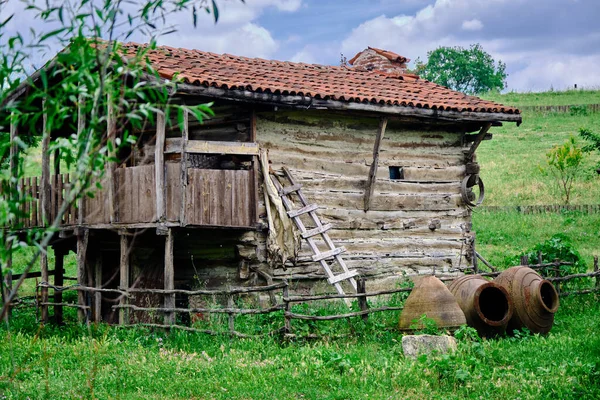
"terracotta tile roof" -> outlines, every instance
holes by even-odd
[[[242,90],[279,95],[295,95],[311,97],[318,99],[400,106],[463,112],[468,111],[499,114],[520,114],[518,109],[460,93],[409,74],[387,73],[379,71],[359,71],[349,67],[329,66],[252,58],[162,46],[149,52],[147,56],[161,77],[171,80],[175,75],[185,82],[194,85],[232,90]],[[123,44],[125,55],[134,53],[142,45],[134,43]]]

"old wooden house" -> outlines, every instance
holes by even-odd
[[[175,100],[185,103],[214,102],[215,117],[198,124],[191,116],[183,130],[159,112],[154,126],[137,133],[138,141],[110,173],[115,186],[106,185],[95,196],[69,208],[52,244],[55,252],[54,284],[62,284],[62,259],[69,250],[77,252],[80,284],[102,288],[193,288],[266,284],[286,277],[297,291],[351,289],[355,275],[366,277],[368,288],[392,286],[405,274],[455,272],[472,266],[474,234],[471,228],[471,209],[479,201],[473,187],[482,187],[475,152],[482,140],[491,138],[490,128],[505,122],[521,123],[519,110],[450,90],[405,72],[407,59],[392,52],[369,48],[353,57],[349,66],[325,66],[250,58],[160,46],[148,54],[152,64],[163,79],[178,78]],[[56,212],[70,177],[48,156],[44,158],[52,200],[43,200],[43,179],[26,177],[21,186],[29,195],[25,228],[40,226]],[[111,294],[96,294],[90,299],[94,318],[111,321]],[[143,44],[125,44],[126,56]],[[42,280],[49,280],[49,266],[42,264]],[[165,303],[168,307],[181,300],[166,295]],[[44,201],[51,205],[44,217]],[[59,134],[50,132],[50,142]]]

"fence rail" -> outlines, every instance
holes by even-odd
[[[552,205],[541,205],[519,206],[483,206],[476,209],[489,212],[517,212],[523,214],[535,214],[556,213],[560,213],[566,211],[575,211],[590,214],[595,214],[600,213],[600,204],[576,205],[559,205],[556,204]]]
[[[56,286],[43,282],[38,284],[38,288],[47,288],[60,292],[72,290],[91,294],[90,299],[94,298],[93,293],[117,294],[119,298],[123,297],[131,299],[140,294],[150,294],[166,297],[176,294],[186,296],[224,296],[227,300],[227,304],[223,306],[182,307],[172,306],[142,306],[131,304],[115,304],[110,308],[116,312],[130,311],[161,314],[166,317],[174,314],[203,315],[227,315],[227,321],[220,322],[226,329],[216,330],[178,324],[174,319],[165,319],[165,323],[141,323],[126,326],[142,326],[165,329],[177,329],[214,335],[227,335],[244,338],[271,335],[283,335],[290,338],[297,337],[318,337],[318,335],[295,332],[293,321],[333,321],[361,317],[366,321],[371,314],[386,312],[398,312],[404,308],[400,306],[384,305],[371,308],[365,299],[378,297],[382,301],[391,295],[409,292],[413,289],[407,287],[369,292],[365,291],[365,282],[362,278],[359,282],[359,293],[353,294],[290,295],[287,280],[266,286],[244,287],[236,287],[223,290],[173,290],[138,288],[113,289],[90,287],[82,285]],[[557,288],[560,296],[567,296],[600,292],[600,270],[598,264],[598,257],[594,257],[594,268],[592,272],[571,274],[564,276],[546,276]],[[255,334],[250,334],[237,331],[235,317],[245,315],[263,315],[272,314],[281,319],[282,326],[272,330]],[[356,298],[359,310],[355,312],[348,308],[337,311],[330,315],[311,315],[292,310],[293,305],[299,303],[307,304],[317,301],[327,301],[342,300]],[[252,293],[258,294],[268,293],[271,300],[270,306],[260,307],[236,306],[235,297]],[[572,263],[560,261],[548,263],[529,264],[525,256],[520,262],[533,269],[559,273],[561,266],[573,265]],[[86,313],[89,319],[94,307],[88,304],[80,304],[60,302],[41,302],[36,298],[35,305],[75,307]],[[565,292],[560,291],[562,285],[566,282],[581,278],[595,279],[591,286]],[[496,277],[500,272],[481,272],[480,275],[487,277]],[[443,277],[441,279],[447,281],[454,277]],[[340,306],[346,307],[344,302],[339,302]]]
[[[547,112],[560,113],[579,112],[579,110],[586,110],[583,112],[587,112],[591,113],[596,112],[600,112],[600,104],[583,104],[579,105],[558,105],[526,106],[522,106],[518,108],[522,111],[531,112]]]

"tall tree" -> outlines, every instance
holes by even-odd
[[[0,227],[10,227],[0,230],[0,285],[4,285],[1,275],[12,272],[7,268],[12,256],[28,245],[38,249],[28,261],[22,276],[28,272],[45,250],[69,206],[85,195],[93,196],[96,182],[101,181],[106,163],[115,161],[120,147],[137,142],[132,132],[156,117],[157,112],[169,113],[175,107],[181,122],[185,112],[193,113],[200,120],[211,112],[207,105],[188,106],[171,104],[172,82],[165,82],[153,69],[145,55],[156,46],[156,40],[160,35],[176,31],[177,27],[169,24],[168,17],[174,14],[188,11],[195,26],[198,10],[211,13],[216,23],[218,16],[216,0],[119,0],[110,1],[70,0],[56,1],[22,0],[12,2],[21,6],[8,8],[8,2],[0,1],[0,160],[8,158],[10,147],[26,154],[32,142],[27,137],[49,137],[49,132],[61,130],[74,133],[52,141],[48,153],[59,154],[71,175],[71,183],[66,190],[64,202],[52,220],[45,221],[45,229],[26,231],[27,235],[19,234],[20,222],[24,217],[24,203],[28,201],[18,190],[24,172],[20,161],[12,156],[10,171],[0,171],[2,194],[0,198]],[[121,42],[136,34],[145,36],[150,44],[125,58]],[[32,72],[30,66],[43,57],[38,51],[52,50],[62,50],[31,77],[23,78]],[[16,26],[16,30],[8,30],[9,22],[25,10],[33,17],[32,28]],[[0,318],[6,316],[8,305],[22,282],[22,277],[8,294],[2,291],[3,304]],[[107,140],[108,136],[117,137],[115,141]],[[108,124],[109,109],[112,123]]]
[[[440,47],[428,53],[426,64],[417,58],[415,72],[426,79],[451,89],[470,94],[478,94],[493,90],[501,90],[505,88],[507,75],[505,71],[506,65],[500,61],[496,62],[491,55],[484,51],[480,44],[473,44],[467,49],[460,47]]]

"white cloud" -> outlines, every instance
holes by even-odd
[[[463,30],[472,31],[477,31],[482,29],[483,25],[481,21],[477,19],[471,19],[473,20],[464,21],[462,24],[462,28]]]

